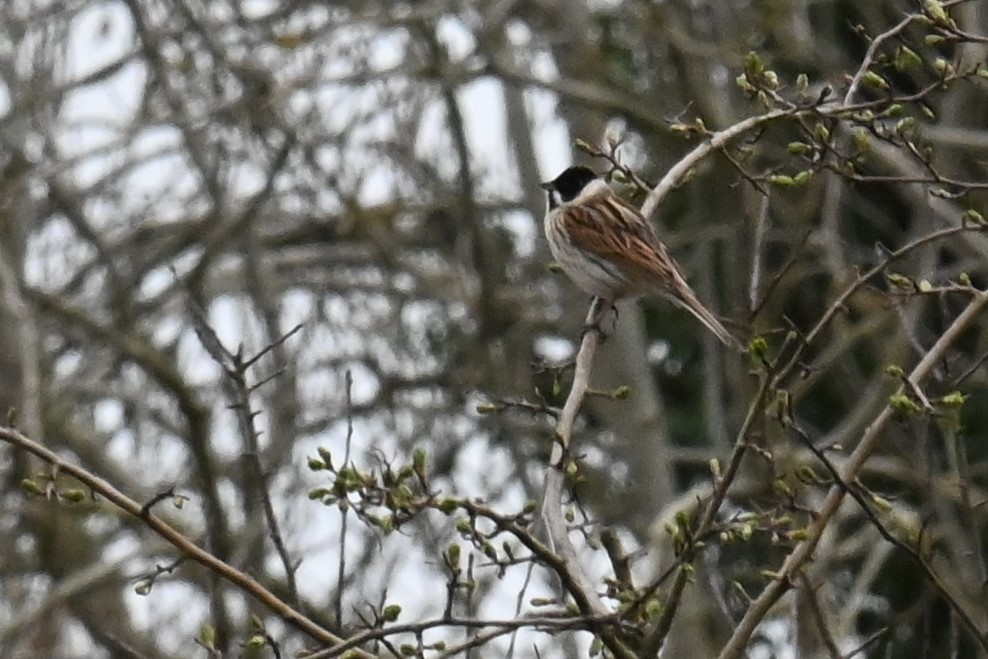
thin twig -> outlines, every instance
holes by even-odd
[[[814,233],[815,229],[811,228],[805,231],[799,241],[794,244],[789,258],[786,262],[773,277],[766,287],[761,298],[753,307],[749,315],[749,320],[753,320],[759,313],[775,289],[789,271],[799,260],[802,255],[802,251],[811,237]]]
[[[805,572],[801,571],[799,575],[800,588],[805,598],[814,623],[831,659],[842,659],[842,656],[825,619],[816,591]]]
[[[981,529],[971,495],[971,485],[973,481],[971,476],[966,444],[962,433],[951,430],[949,440],[953,442],[956,459],[957,481],[960,492],[961,508],[973,548],[973,559],[978,567],[978,577],[981,602],[988,602],[988,564],[986,564],[985,546],[981,534]],[[986,624],[988,617],[988,611],[981,610],[981,624]]]
[[[334,606],[337,629],[342,629],[343,619],[343,594],[345,582],[346,564],[346,543],[348,532],[348,515],[349,507],[341,507],[340,557],[337,574],[337,586],[334,598]],[[347,428],[345,440],[345,448],[343,466],[346,467],[349,463],[351,456],[351,448],[353,429],[352,384],[352,372],[348,369],[345,373],[345,387]]]
[[[766,240],[770,199],[768,194],[764,194],[760,198],[759,208],[756,219],[752,250],[752,261],[749,288],[749,302],[751,314],[754,315],[758,305],[758,295],[761,284],[763,269],[762,264],[765,250],[767,249]]]
[[[12,334],[16,334],[16,353],[19,370],[18,377],[12,381],[17,383],[17,414],[20,426],[31,435],[40,437],[44,429],[42,421],[41,394],[44,389],[41,372],[40,342],[42,335],[37,326],[35,315],[22,294],[20,277],[12,259],[7,258],[4,250],[0,248],[0,311],[6,309],[13,321]],[[0,415],[6,416],[12,410],[0,409]],[[7,374],[4,379],[11,380],[11,374]]]
[[[368,629],[358,634],[340,646],[306,655],[306,659],[329,659],[343,655],[352,648],[399,634],[421,634],[429,629],[448,628],[482,629],[493,628],[500,630],[496,635],[504,634],[514,630],[530,628],[556,631],[569,630],[586,630],[601,626],[620,624],[617,618],[614,614],[603,617],[555,615],[544,615],[524,616],[512,619],[491,619],[448,616],[417,622],[392,624]],[[469,642],[460,647],[462,651],[476,646]]]
[[[844,96],[844,106],[852,103],[857,95],[858,90],[868,70],[874,62],[879,49],[887,40],[897,35],[907,28],[910,24],[922,17],[921,13],[910,13],[896,25],[875,37],[870,44]]]
[[[844,659],[851,659],[867,650],[878,641],[888,634],[890,630],[886,627],[870,635],[860,644],[845,655]]]
[[[247,445],[247,460],[254,472],[267,526],[271,540],[285,572],[289,593],[297,609],[302,607],[295,577],[295,568],[282,535],[271,497],[267,474],[261,462],[259,434],[254,422],[257,413],[252,408],[251,394],[254,389],[248,383],[247,370],[258,361],[258,356],[245,359],[240,348],[235,354],[227,350],[200,310],[194,306],[192,315],[196,333],[209,354],[224,370],[232,389],[231,396],[235,401],[231,406],[236,412],[242,435]],[[279,345],[301,328],[299,324],[285,335],[261,350],[259,354],[265,354],[275,346]]]

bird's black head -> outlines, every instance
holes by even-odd
[[[592,181],[598,178],[597,174],[589,168],[584,166],[571,166],[565,170],[553,180],[541,184],[542,188],[548,191],[550,208],[554,208],[559,203],[567,202],[576,198],[585,187]]]

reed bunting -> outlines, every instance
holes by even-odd
[[[658,238],[654,230],[637,209],[622,199],[592,170],[583,166],[571,166],[551,181],[540,184],[547,193],[547,208],[544,220],[544,228],[552,254],[563,270],[580,289],[603,300],[605,312],[618,300],[654,292],[675,305],[690,312],[727,346],[740,349],[740,344],[700,302],[686,281],[681,269]]]

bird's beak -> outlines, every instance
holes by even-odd
[[[551,191],[555,189],[553,183],[554,182],[549,181],[540,183],[540,188],[547,191]]]

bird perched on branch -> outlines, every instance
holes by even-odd
[[[540,184],[547,193],[547,208],[544,220],[544,229],[553,256],[570,279],[583,291],[604,300],[606,310],[618,300],[653,293],[690,312],[727,346],[740,349],[740,344],[712,313],[703,306],[687,283],[680,267],[659,240],[653,228],[638,210],[622,199],[592,170],[583,166],[571,166],[551,181]]]

